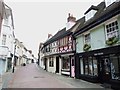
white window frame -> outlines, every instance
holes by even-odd
[[[109,37],[110,38],[114,36],[114,35],[118,37],[119,39],[119,25],[118,25],[118,29],[110,32],[110,33],[114,32],[112,33],[116,33],[114,34],[110,36],[110,34],[108,37],[108,34],[106,26],[110,24],[112,24],[112,23],[117,21],[117,24],[118,22],[116,18],[115,20],[113,20],[105,24],[105,31],[106,39],[107,41]]]

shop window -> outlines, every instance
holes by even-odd
[[[93,57],[93,75],[96,76],[98,75],[98,66],[97,68],[98,64],[97,66],[97,61],[95,57]]]
[[[85,73],[87,76],[88,74],[88,60],[89,59],[85,58],[84,61]]]
[[[92,57],[89,57],[88,59],[89,67],[88,71],[89,69],[89,75],[93,75],[93,66]]]
[[[81,72],[80,70],[81,74],[84,74],[84,70],[83,63],[83,58],[80,58],[80,68]]]
[[[54,67],[54,62],[53,58],[50,58],[49,63],[49,67]]]
[[[63,59],[63,65],[62,69],[70,69],[70,62],[69,58],[65,57]]]
[[[120,56],[118,59],[118,57],[114,55],[115,56],[110,56],[111,62],[111,73],[112,79],[115,79],[120,80],[120,72],[119,67],[120,69],[119,65],[119,61],[117,60],[120,60]]]
[[[83,74],[93,76],[98,76],[98,70],[97,61],[95,57],[88,57],[84,58],[80,58],[80,70],[81,74]]]

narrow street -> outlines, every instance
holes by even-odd
[[[15,72],[15,73],[11,75],[11,79],[6,79],[8,83],[4,83],[3,88],[104,88],[99,85],[100,84],[95,84],[91,83],[81,80],[79,80],[68,77],[60,75],[49,73],[40,68],[39,69],[37,65],[33,63],[34,64],[29,64],[25,66],[19,67]],[[5,85],[6,84],[8,85]]]

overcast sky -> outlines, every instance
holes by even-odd
[[[32,50],[34,55],[37,57],[38,49],[40,41],[41,42],[42,42],[46,41],[47,37],[47,34],[50,33],[54,35],[57,31],[65,27],[68,15],[68,13],[70,13],[78,19],[82,17],[84,17],[83,16],[85,12],[91,5],[95,5],[99,4],[99,3],[104,0],[4,0],[7,5],[12,8],[14,19],[15,30],[15,34],[16,38],[17,38],[22,42],[23,42],[27,49],[31,49]]]

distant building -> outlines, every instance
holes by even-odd
[[[3,0],[0,0],[0,37],[1,35],[1,31],[2,23],[4,16],[5,10],[5,6]]]

